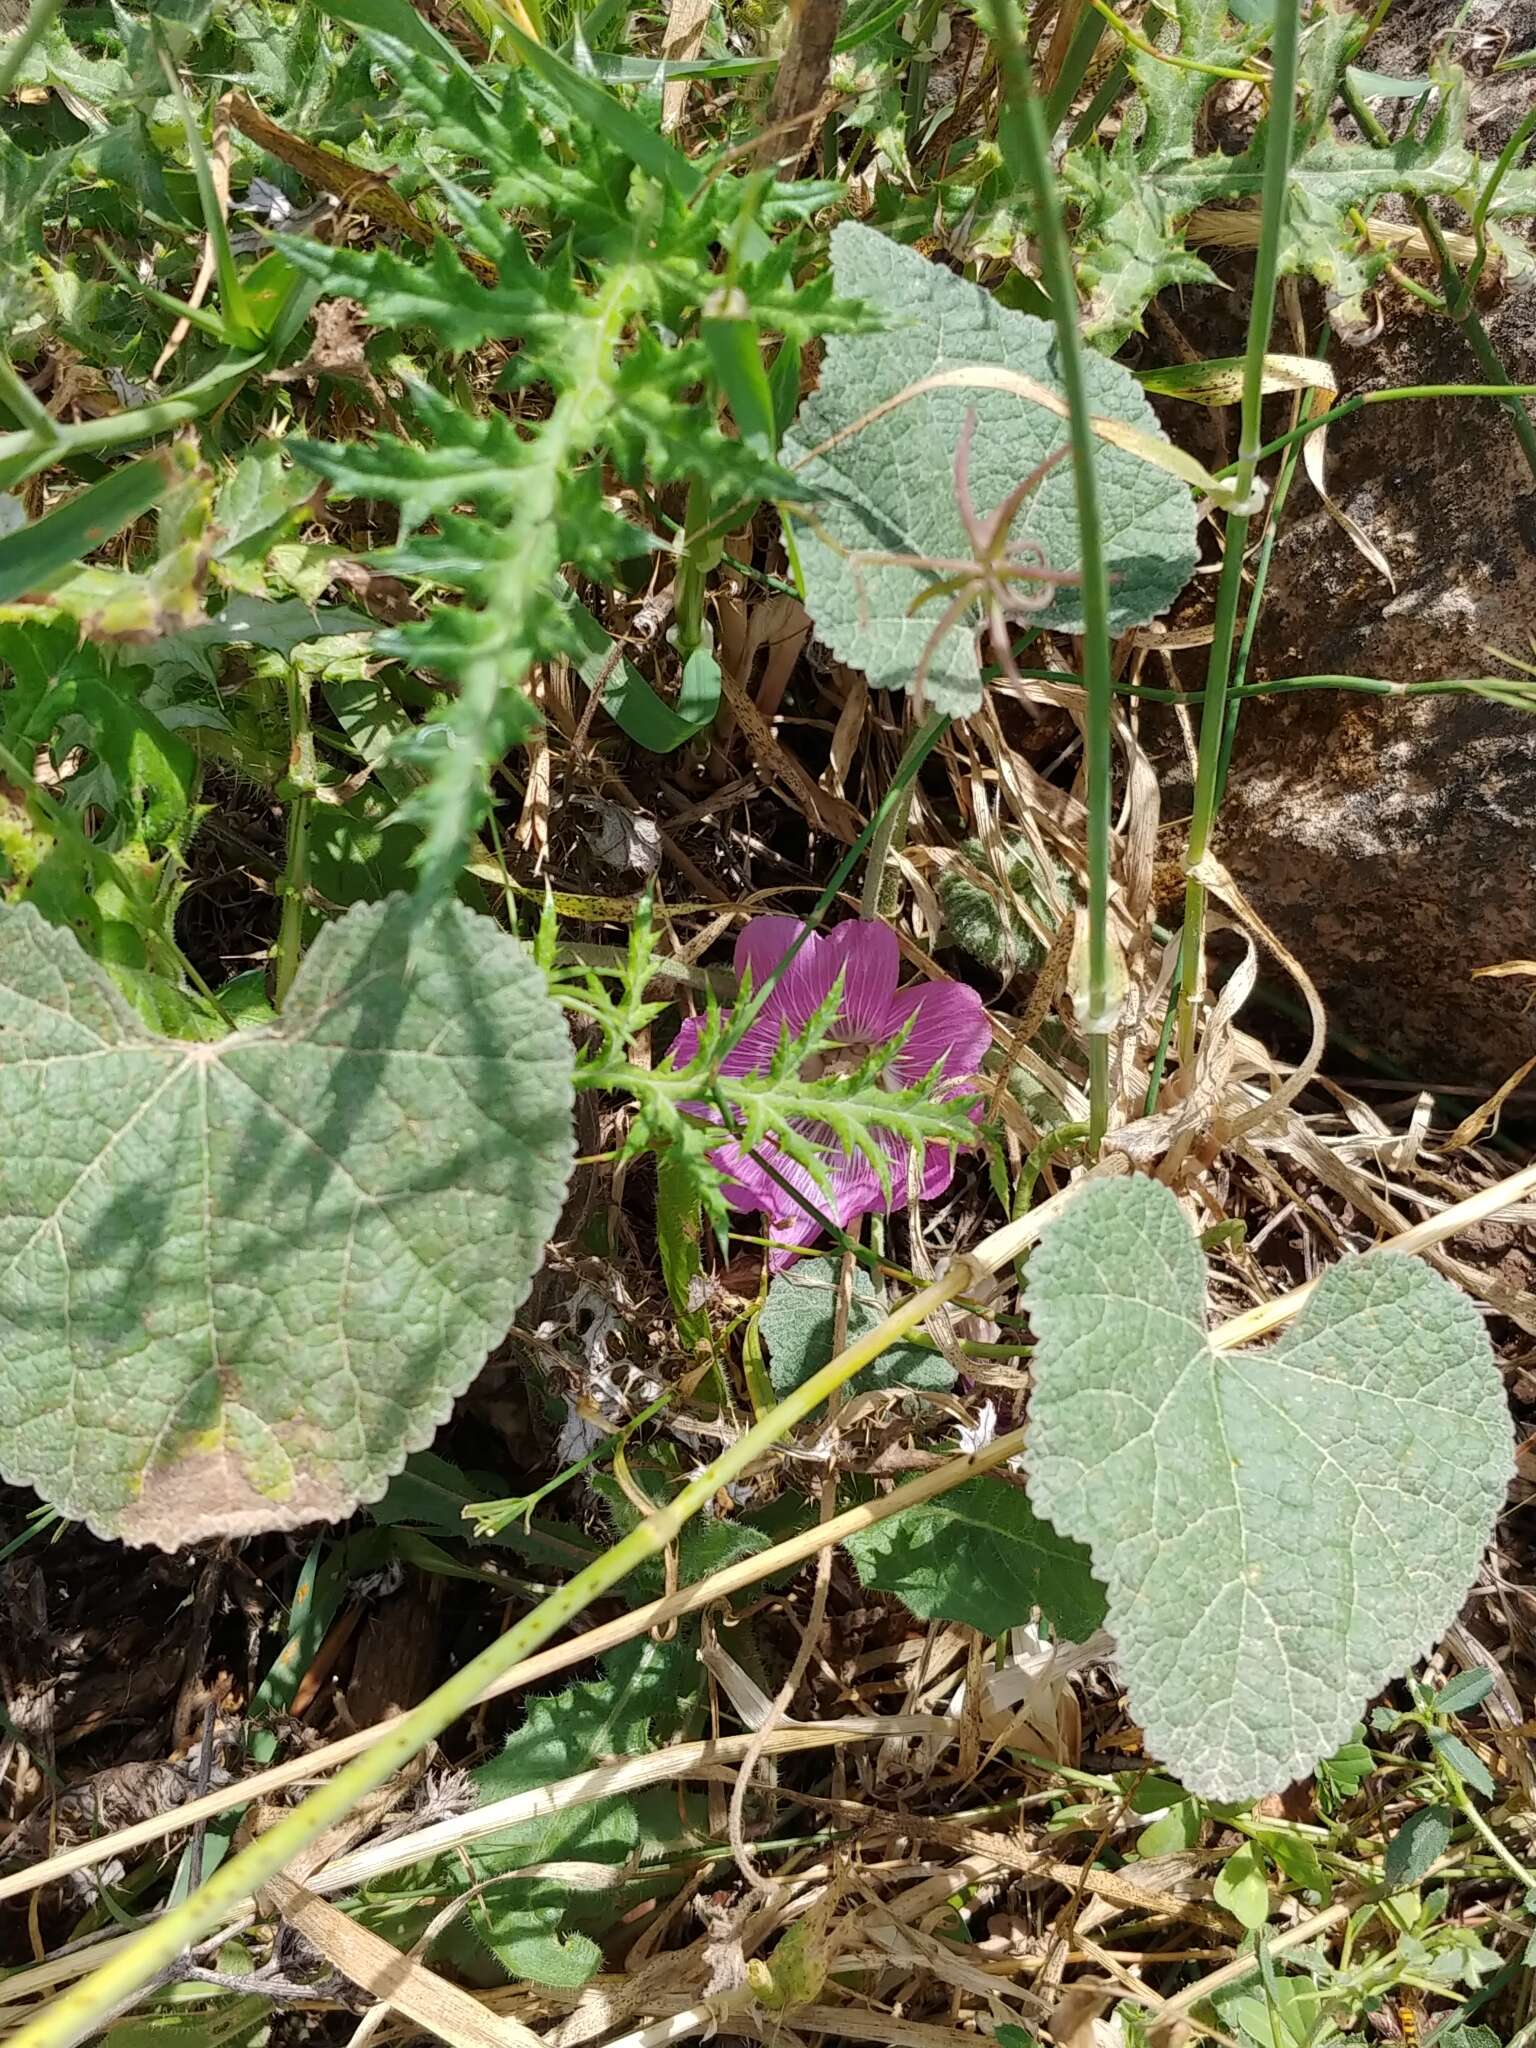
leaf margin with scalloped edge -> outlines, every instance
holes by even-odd
[[[410,897],[356,907],[321,930],[275,1024],[213,1042],[170,1040],[151,1032],[71,934],[25,905],[0,907],[0,1115],[51,1140],[0,1166],[0,1470],[102,1536],[172,1548],[211,1534],[244,1534],[340,1516],[379,1495],[410,1452],[429,1442],[525,1300],[563,1202],[573,1158],[570,1036],[535,964],[509,933],[453,901],[424,916]],[[116,1062],[120,1114],[111,1110],[110,1076],[71,1082],[63,1061]],[[339,1282],[329,1337],[317,1277]],[[193,1248],[178,1276],[178,1222],[192,1221]],[[43,1216],[50,1173],[62,1192]],[[352,1373],[350,1413],[337,1375]],[[321,1053],[307,1070],[299,1046]],[[72,1416],[58,1392],[67,1374]]]
[[[1205,1271],[1197,1240],[1171,1190],[1143,1176],[1089,1185],[1076,1197],[1030,1257],[1026,1305],[1037,1337],[1030,1413],[1029,1490],[1039,1513],[1063,1532],[1087,1543],[1107,1594],[1120,1671],[1149,1748],[1195,1794],[1242,1800],[1304,1777],[1346,1737],[1365,1702],[1432,1648],[1453,1620],[1473,1582],[1513,1467],[1513,1431],[1497,1365],[1475,1307],[1419,1261],[1387,1253],[1347,1260],[1325,1273],[1294,1325],[1263,1351],[1214,1352],[1204,1331]],[[1315,1465],[1329,1470],[1328,1484],[1297,1462],[1278,1401],[1282,1373],[1293,1401],[1299,1373],[1335,1392],[1337,1409],[1352,1420],[1368,1412],[1377,1435],[1375,1456],[1395,1457],[1418,1483],[1385,1487],[1360,1455],[1378,1523],[1394,1496],[1427,1534],[1418,1564],[1398,1578],[1387,1614],[1375,1614],[1367,1602],[1319,1625],[1316,1610],[1329,1598],[1327,1547],[1318,1545],[1321,1509],[1348,1497],[1337,1431]],[[1227,1662],[1197,1653],[1199,1633],[1246,1579],[1249,1591],[1266,1582],[1293,1645],[1284,1690],[1292,1699],[1266,1733],[1281,1689],[1273,1668],[1247,1671],[1242,1633]],[[1219,1560],[1221,1499],[1210,1485],[1223,1457],[1235,1472],[1244,1455],[1269,1457],[1268,1484],[1285,1488],[1285,1511],[1256,1554],[1243,1530],[1243,1572]],[[1381,1385],[1390,1375],[1379,1361],[1389,1344],[1398,1370],[1449,1376],[1463,1406],[1433,1410],[1461,1430],[1460,1443],[1436,1452],[1405,1429],[1384,1455],[1380,1436],[1391,1404],[1411,1404],[1411,1390]],[[1367,1352],[1352,1396],[1336,1355],[1339,1327],[1386,1334],[1373,1379]],[[1319,1660],[1308,1695],[1309,1733],[1296,1704],[1298,1640]],[[1093,1364],[1094,1337],[1121,1359],[1119,1376]],[[1186,1557],[1162,1520],[1202,1531]],[[1163,1371],[1145,1341],[1138,1358],[1136,1325],[1163,1340]],[[1175,1455],[1155,1438],[1173,1410],[1178,1437]],[[1180,1606],[1178,1568],[1193,1565],[1195,1589]],[[1215,1414],[1222,1424],[1214,1457],[1201,1432]],[[1126,1421],[1139,1410],[1154,1416],[1151,1432]],[[1297,1543],[1307,1514],[1314,1516],[1314,1540]]]

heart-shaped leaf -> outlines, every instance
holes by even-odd
[[[1036,1607],[1056,1635],[1084,1642],[1104,1621],[1104,1599],[1082,1548],[1039,1519],[1024,1494],[994,1477],[978,1476],[944,1496],[897,1513],[848,1538],[846,1545],[864,1586],[897,1594],[920,1619],[959,1620],[992,1637],[1029,1621]]]
[[[1030,1492],[1041,1514],[1088,1546],[1107,1593],[1120,1670],[1149,1747],[1196,1794],[1227,1801],[1271,1792],[1308,1773],[1345,1739],[1367,1700],[1429,1650],[1453,1620],[1476,1573],[1512,1471],[1512,1427],[1498,1372],[1477,1310],[1447,1282],[1411,1258],[1387,1255],[1348,1260],[1327,1272],[1290,1331],[1264,1352],[1215,1353],[1205,1337],[1203,1257],[1173,1195],[1157,1182],[1136,1178],[1086,1187],[1030,1258],[1028,1305],[1037,1339],[1028,1452]]]
[[[928,646],[954,594],[954,568],[904,566],[870,557],[913,556],[953,563],[972,555],[956,499],[956,457],[967,412],[976,414],[967,477],[970,501],[983,523],[1043,459],[1066,447],[1069,427],[1057,412],[1009,391],[957,385],[928,390],[873,417],[884,403],[933,375],[991,366],[1060,396],[1051,323],[1000,307],[990,294],[864,226],[843,222],[831,235],[835,286],[884,317],[888,332],[834,337],[827,346],[819,390],[805,404],[785,444],[785,459],[797,468],[807,517],[793,526],[808,606],[820,639],[878,686],[907,688],[927,655],[926,695],[935,709],[961,716],[979,708],[981,688],[974,608]],[[1130,450],[1099,442],[1096,463],[1115,632],[1151,619],[1170,605],[1196,566],[1195,509],[1189,486]],[[1051,570],[1075,572],[1080,556],[1072,465],[1062,460],[1044,479],[1009,528],[1015,543],[1038,543]],[[1128,424],[1152,442],[1167,445],[1144,394],[1123,366],[1090,353],[1084,363],[1093,414]],[[1068,585],[1032,620],[1058,632],[1082,631],[1081,599]]]
[[[379,1496],[408,1453],[427,1443],[523,1303],[561,1206],[572,1158],[571,1043],[537,969],[511,936],[456,903],[425,920],[401,897],[354,910],[319,934],[276,1024],[209,1044],[154,1036],[72,938],[25,906],[0,912],[0,1472],[105,1534],[164,1545],[332,1518]]]

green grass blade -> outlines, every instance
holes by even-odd
[[[170,486],[173,471],[167,457],[157,454],[115,471],[40,519],[0,538],[0,604],[44,590],[51,580],[81,560],[155,505]]]

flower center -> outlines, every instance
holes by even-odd
[[[844,1043],[834,1043],[805,1061],[801,1069],[802,1077],[808,1080],[839,1077],[856,1072],[867,1060],[874,1046],[866,1040]]]

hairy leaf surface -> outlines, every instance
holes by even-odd
[[[315,940],[278,1023],[210,1044],[166,1040],[149,1031],[71,936],[26,907],[0,909],[0,1116],[10,1137],[0,1157],[0,1472],[105,1534],[166,1545],[335,1517],[380,1494],[407,1454],[427,1442],[522,1304],[558,1214],[572,1158],[569,1036],[536,968],[510,936],[455,903],[426,919],[399,897],[351,911]]]
[[[1455,1288],[1413,1259],[1386,1255],[1346,1261],[1327,1272],[1292,1328],[1265,1352],[1216,1354],[1205,1337],[1203,1258],[1174,1196],[1158,1183],[1140,1177],[1086,1188],[1030,1259],[1028,1305],[1038,1342],[1030,1417],[1030,1492],[1041,1514],[1088,1545],[1109,1593],[1109,1619],[1133,1710],[1150,1749],[1196,1794],[1226,1800],[1267,1793],[1309,1773],[1348,1736],[1364,1702],[1427,1651],[1450,1624],[1474,1578],[1511,1473],[1511,1425],[1500,1379],[1477,1311]]]
[[[841,1258],[804,1258],[772,1278],[759,1326],[769,1351],[771,1385],[780,1396],[793,1391],[829,1363],[833,1356]],[[896,1342],[849,1384],[861,1389],[902,1385],[948,1391],[956,1376],[941,1354],[909,1342]],[[861,1267],[854,1270],[847,1320],[847,1342],[856,1342],[875,1329],[887,1311],[868,1273]]]
[[[862,225],[843,223],[832,234],[833,271],[838,293],[861,299],[886,322],[886,332],[829,341],[819,390],[802,408],[784,452],[797,469],[803,513],[793,529],[817,636],[878,686],[909,688],[949,601],[938,589],[953,572],[868,560],[896,554],[951,561],[971,556],[956,499],[956,454],[968,410],[977,416],[968,475],[970,500],[983,521],[1040,462],[1065,446],[1068,426],[1055,412],[1008,392],[967,387],[929,390],[872,419],[865,416],[936,372],[996,365],[1060,394],[1051,323],[1000,307],[989,294]],[[1126,449],[1099,444],[1096,451],[1105,545],[1112,576],[1110,618],[1116,632],[1152,618],[1169,606],[1195,567],[1195,514],[1189,487]],[[1012,523],[1012,537],[1041,544],[1052,571],[1075,572],[1080,556],[1071,466],[1063,460],[1047,476]],[[975,610],[946,630],[929,654],[925,693],[935,709],[963,716],[981,704]],[[1085,366],[1094,414],[1127,422],[1153,440],[1166,440],[1135,380],[1119,365],[1091,355]],[[1082,630],[1078,592],[1068,585],[1034,618],[1052,630]]]

